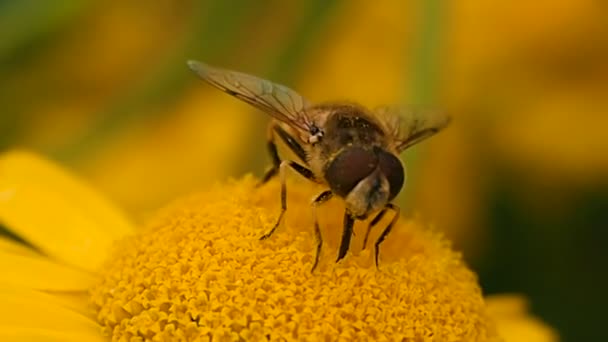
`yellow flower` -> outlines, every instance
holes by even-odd
[[[269,241],[259,241],[259,236],[270,228],[276,218],[278,184],[271,183],[257,190],[251,177],[217,186],[206,192],[177,201],[163,210],[144,229],[135,232],[119,212],[88,188],[49,163],[26,153],[9,153],[0,158],[0,222],[31,244],[33,249],[5,238],[0,239],[0,265],[4,269],[0,278],[0,340],[102,341],[107,340],[210,340],[217,341],[296,340],[501,341],[499,333],[528,341],[555,341],[556,337],[550,328],[528,317],[517,298],[501,298],[498,305],[486,305],[474,275],[439,235],[426,229],[416,220],[401,220],[382,247],[380,270],[374,268],[370,251],[361,251],[361,226],[356,227],[352,250],[345,260],[336,265],[332,263],[340,231],[340,201],[332,201],[321,210],[324,244],[321,264],[314,274],[310,273],[313,247],[308,200],[314,189],[289,182],[288,218],[284,225]]]

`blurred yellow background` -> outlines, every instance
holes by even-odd
[[[194,59],[263,77],[289,86],[314,102],[349,99],[370,107],[384,104],[405,103],[444,109],[454,117],[451,128],[403,154],[409,180],[399,201],[407,215],[419,215],[450,237],[478,272],[485,292],[523,292],[529,296],[534,310],[562,333],[563,341],[608,340],[608,333],[600,329],[607,300],[608,277],[605,272],[608,219],[608,4],[602,0],[575,0],[497,3],[479,0],[443,1],[252,1],[84,1],[41,2],[25,1],[0,2],[0,148],[30,148],[71,167],[139,220],[173,199],[230,177],[250,172],[260,175],[268,161],[264,143],[266,115],[205,85],[188,70],[184,61]]]

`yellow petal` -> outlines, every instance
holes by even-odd
[[[8,252],[9,253],[27,256],[33,256],[40,255],[36,251],[22,244],[11,239],[9,239],[0,235],[0,251]]]
[[[11,342],[29,342],[33,341],[42,342],[106,342],[109,340],[100,333],[81,333],[47,330],[36,328],[24,328],[0,327],[0,341]]]
[[[90,302],[89,291],[68,292],[64,292],[48,291],[42,292],[38,291],[43,294],[48,294],[53,301],[62,306],[68,308],[86,316],[94,320],[97,318]]]
[[[14,298],[26,298],[34,300],[38,302],[45,302],[69,309],[93,320],[95,319],[94,311],[92,310],[88,300],[87,292],[82,291],[77,293],[71,292],[66,293],[62,292],[57,292],[49,293],[20,286],[8,284],[9,283],[0,283],[0,295],[5,295]]]
[[[10,152],[0,156],[0,221],[15,233],[28,241],[45,253],[67,263],[90,270],[96,269],[102,261],[109,246],[113,241],[133,231],[132,226],[122,213],[90,188],[57,166],[32,154],[24,152]]]
[[[529,313],[527,301],[522,296],[514,295],[504,294],[502,295],[493,295],[486,298],[488,312],[495,320],[500,336],[507,342],[529,341],[530,342],[557,342],[559,339],[558,335],[554,330],[541,320],[533,316]]]
[[[0,251],[0,284],[7,284],[16,286],[20,286],[31,289],[65,291],[72,291],[85,290],[95,281],[94,277],[87,273],[52,261],[42,256],[29,256],[21,255]]]
[[[68,332],[84,334],[97,334],[101,335],[101,327],[90,318],[51,302],[42,300],[34,296],[15,294],[17,293],[4,293],[0,292],[0,301],[2,304],[0,307],[0,332],[5,331],[11,331],[11,329],[30,329],[34,331],[38,329],[60,332]]]

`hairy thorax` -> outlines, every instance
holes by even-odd
[[[324,178],[325,173],[332,160],[346,148],[354,146],[369,149],[376,147],[384,148],[387,144],[388,138],[375,118],[365,109],[357,105],[352,104],[336,105],[332,104],[331,107],[320,106],[315,109],[328,113],[322,119],[322,127],[324,131],[324,136],[314,147],[309,150],[309,158],[308,162],[315,174],[319,177]],[[332,108],[330,112],[326,112],[328,108]]]

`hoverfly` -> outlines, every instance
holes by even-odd
[[[262,236],[261,240],[269,238],[279,226],[287,209],[286,170],[290,168],[311,181],[327,186],[327,190],[321,192],[311,202],[315,236],[317,241],[315,258],[311,272],[317,267],[323,242],[315,209],[335,195],[345,200],[345,208],[342,237],[336,262],[344,258],[349,248],[355,220],[363,220],[374,214],[374,218],[370,221],[365,234],[363,248],[366,246],[370,231],[391,210],[395,215],[377,238],[374,247],[375,262],[378,267],[379,248],[398,219],[400,208],[391,202],[399,193],[405,182],[405,169],[398,155],[407,148],[433,135],[445,127],[450,121],[449,117],[440,112],[412,112],[402,113],[395,108],[384,107],[371,111],[355,103],[312,104],[296,92],[282,85],[246,74],[213,67],[197,61],[189,61],[188,65],[202,79],[213,86],[269,114],[273,118],[269,125],[267,147],[273,163],[271,168],[266,172],[260,184],[264,184],[279,173],[281,185],[281,210],[276,223],[270,231]],[[277,137],[287,145],[299,160],[284,160],[279,156],[275,142]]]

